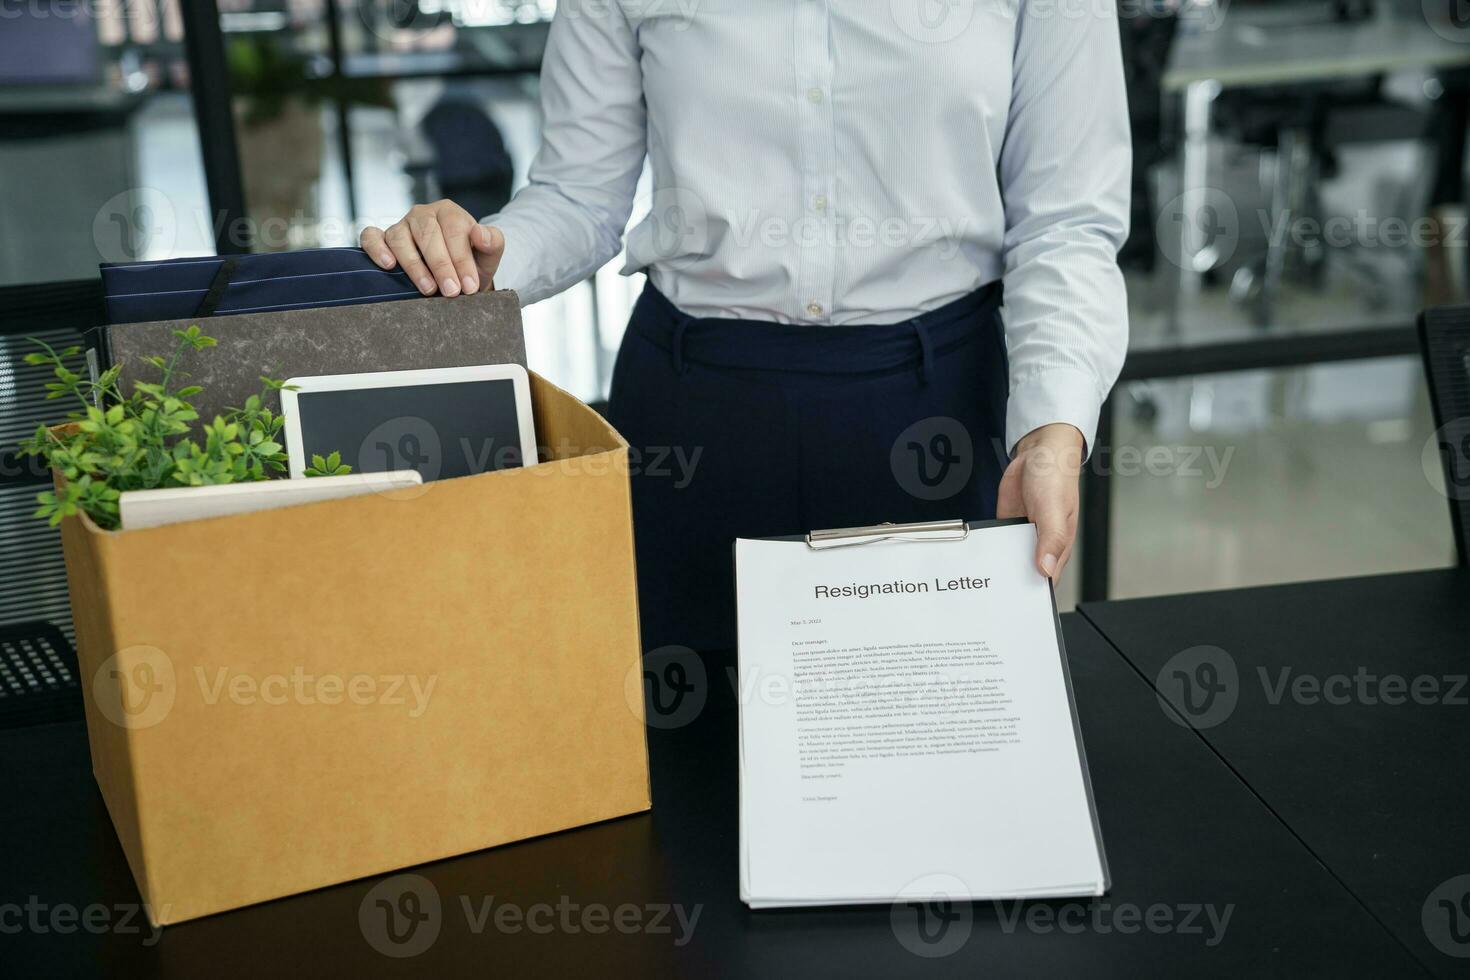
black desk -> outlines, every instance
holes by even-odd
[[[1080,609],[1147,680],[1176,701],[1181,689],[1180,670],[1191,680],[1199,734],[1398,940],[1438,975],[1470,975],[1470,792],[1465,749],[1470,723],[1470,571],[1437,571],[1085,605]],[[1213,669],[1219,698],[1208,705],[1199,682]],[[1225,652],[1180,653],[1205,644]],[[1423,682],[1416,700],[1412,679],[1424,677]]]
[[[304,975],[545,975],[848,976],[955,975],[992,977],[1051,975],[1415,975],[1416,963],[1194,733],[1167,720],[1147,685],[1085,622],[1069,615],[1065,629],[1114,884],[1112,894],[1098,901],[965,905],[934,947],[917,939],[917,911],[907,906],[751,912],[737,901],[736,716],[728,656],[706,657],[709,697],[697,718],[681,728],[650,731],[654,812],[413,869],[440,896],[439,936],[413,958],[390,958],[374,950],[358,920],[365,903],[380,942],[382,918],[366,900],[387,878],[357,882],[170,927],[150,947],[146,925],[141,933],[12,931],[18,912],[0,909],[0,961],[17,974],[211,976]],[[0,818],[0,905],[36,898],[47,909],[139,902],[89,771],[82,727],[64,724],[0,734],[0,778],[7,800]],[[656,923],[663,931],[591,933],[581,925],[583,911],[626,906],[624,925]],[[550,933],[497,931],[494,909],[512,903]],[[678,904],[693,927],[689,942],[676,915],[646,908]],[[1204,907],[1230,916],[1221,935]],[[474,926],[492,895],[490,917],[478,934]],[[920,957],[909,949],[953,951],[942,957]],[[126,911],[108,910],[105,921],[117,922]]]

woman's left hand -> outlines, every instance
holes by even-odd
[[[1079,483],[1084,445],[1083,435],[1076,427],[1066,423],[1053,423],[1035,429],[1020,440],[999,485],[997,508],[997,518],[1025,517],[1037,525],[1038,542],[1035,558],[1038,571],[1058,582],[1072,552],[1078,518]]]

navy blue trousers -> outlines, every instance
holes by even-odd
[[[637,303],[615,365],[608,418],[631,444],[632,490],[644,650],[675,644],[703,650],[734,648],[735,604],[732,549],[734,538],[802,534],[810,529],[925,520],[992,518],[1005,457],[1003,439],[1008,384],[998,282],[913,320],[891,325],[837,327],[689,317],[649,284]]]

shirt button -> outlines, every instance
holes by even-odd
[[[824,195],[816,195],[812,202],[812,207],[819,212],[823,212],[827,209],[828,201]]]
[[[809,314],[813,316],[821,316],[823,313],[823,305],[813,302],[807,305],[806,309]]]
[[[808,90],[807,95],[808,100],[814,104],[819,104],[823,102],[824,94],[822,90],[814,87]]]

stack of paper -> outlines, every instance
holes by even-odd
[[[743,540],[737,542],[741,772],[741,898],[754,908],[937,899],[991,899],[1102,894],[1109,882],[1050,584],[1034,569],[1035,528],[1026,523],[998,523],[973,528],[964,540],[882,541],[818,551],[801,541]]]

